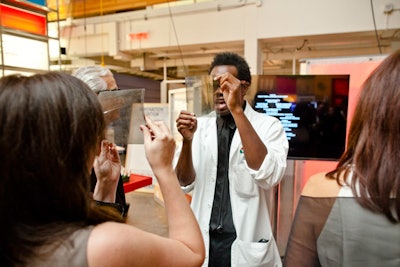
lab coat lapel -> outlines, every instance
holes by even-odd
[[[240,149],[241,142],[239,133],[237,129],[236,130],[232,139],[230,150],[229,156],[229,160],[231,163],[231,160],[235,152],[239,149]]]
[[[214,118],[210,118],[207,132],[206,133],[205,143],[208,145],[208,151],[210,151],[212,157],[215,162],[217,162],[218,156],[218,149],[217,136],[216,117],[212,117]]]
[[[242,144],[239,133],[238,129],[236,129],[232,141],[229,156],[229,160],[231,163],[232,158],[235,154],[235,152],[237,152],[242,149]],[[244,112],[247,118],[251,121],[251,112],[249,107],[249,103],[247,101],[246,106]]]

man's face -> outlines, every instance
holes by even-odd
[[[221,88],[217,85],[219,84],[215,84],[214,89],[213,95],[214,105],[214,109],[218,115],[226,115],[230,113],[230,111],[226,103],[222,93]],[[237,77],[237,70],[235,66],[229,65],[219,65],[221,66],[216,66],[211,70],[210,75],[212,78],[216,76],[218,76],[228,72]]]
[[[118,87],[114,78],[113,75],[108,74],[108,75],[100,77],[106,82],[107,86],[107,90],[114,90],[118,89]]]
[[[107,125],[119,119],[120,117],[120,113],[119,109],[115,109],[117,110],[112,110],[104,114],[104,115]],[[107,86],[107,90],[118,90],[118,87],[114,78],[113,75],[107,74],[109,75],[103,76],[100,77],[106,82]]]

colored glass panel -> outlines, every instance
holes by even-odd
[[[38,5],[46,6],[45,5],[46,3],[45,2],[47,1],[43,0],[29,0],[27,1]]]
[[[48,45],[47,41],[40,41],[22,37],[12,35],[4,34],[2,36],[4,65],[13,67],[34,69],[41,70],[49,70],[48,51]]]
[[[29,12],[13,7],[1,4],[0,5],[0,10],[1,26],[10,28],[41,35],[46,35],[47,31],[47,24],[45,15],[36,14]]]

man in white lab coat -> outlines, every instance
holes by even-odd
[[[207,256],[203,266],[217,267],[240,266],[281,266],[281,260],[272,231],[267,204],[268,190],[279,183],[285,173],[288,143],[283,127],[278,119],[254,111],[244,97],[251,83],[251,76],[247,62],[237,54],[227,52],[217,54],[211,64],[210,73],[214,81],[214,111],[206,116],[198,118],[192,113],[182,110],[176,121],[178,130],[183,138],[176,167],[176,171],[182,187],[186,192],[193,190],[191,205],[201,228],[207,252]]]

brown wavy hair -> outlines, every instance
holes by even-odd
[[[335,179],[341,184],[339,177],[344,174],[346,184],[349,183],[347,178],[351,170],[353,175],[350,185],[357,200],[362,206],[372,211],[384,214],[390,221],[399,223],[400,219],[400,105],[400,49],[386,58],[370,75],[364,83],[352,120],[346,150],[342,156],[335,170],[329,172],[327,176]],[[359,194],[356,194],[358,186]]]
[[[95,153],[99,150],[100,142],[104,135],[105,124],[101,107],[96,96],[86,84],[73,76],[56,71],[27,77],[16,75],[0,78],[0,149],[2,155],[0,161],[0,237],[0,266],[24,265],[31,258],[37,256],[37,251],[41,246],[57,243],[77,229],[109,220],[120,221],[120,216],[106,211],[95,205],[89,193],[89,176]]]

